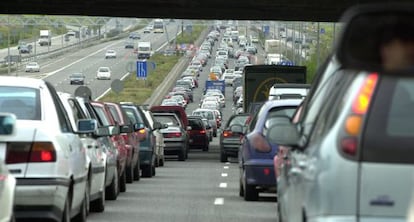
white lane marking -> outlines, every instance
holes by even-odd
[[[227,165],[228,165],[231,163],[229,162],[224,163]]]
[[[219,187],[222,188],[227,188],[227,183],[220,183]]]
[[[223,205],[224,203],[224,198],[215,198],[214,205]]]
[[[51,72],[45,74],[47,75],[43,78],[45,78],[52,75],[56,74],[56,73],[61,71],[73,65],[86,59],[104,51],[108,48],[114,45],[119,43],[119,41],[117,41],[113,43],[93,53],[87,56],[73,62],[61,68]]]
[[[223,177],[227,177],[229,175],[226,173],[222,173],[221,176]]]
[[[229,169],[229,166],[225,166],[222,168],[226,169]]]
[[[111,91],[111,88],[108,88],[103,94],[96,98],[95,99],[96,101],[100,101],[98,100],[100,99],[105,96],[105,95]],[[129,73],[124,74],[123,78],[122,76],[120,80],[122,81],[131,73],[127,72]]]

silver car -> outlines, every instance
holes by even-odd
[[[15,218],[44,218],[59,221],[68,221],[74,216],[80,220],[86,219],[89,203],[89,192],[88,187],[90,171],[86,150],[77,134],[93,133],[96,129],[96,120],[86,119],[77,121],[77,131],[73,128],[71,123],[54,87],[49,83],[39,79],[19,77],[0,77],[0,112],[12,113],[16,115],[16,133],[8,138],[7,143],[0,142],[0,158],[4,158],[9,171],[17,180],[15,200]]]
[[[105,189],[106,155],[104,145],[97,140],[98,135],[95,131],[94,134],[78,134],[81,140],[84,147],[86,148],[88,157],[88,166],[89,164],[91,169],[90,173],[89,178],[90,206],[90,210],[94,212],[100,212],[104,211],[105,205]],[[75,97],[68,93],[58,92],[58,94],[68,114],[69,119],[74,129],[78,129],[75,123],[81,119],[86,119],[87,117],[78,101]]]

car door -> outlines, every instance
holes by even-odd
[[[321,109],[326,103],[326,99],[329,93],[336,92],[334,88],[338,81],[339,77],[333,73],[329,73],[330,75],[314,92],[313,96],[307,98],[309,100],[304,102],[303,110],[298,125],[297,123],[302,139],[301,137],[302,144],[299,144],[300,149],[290,148],[284,157],[284,161],[290,163],[283,166],[282,174],[279,181],[285,186],[285,190],[281,195],[283,196],[280,202],[282,213],[282,218],[288,221],[302,221],[302,214],[297,212],[303,212],[302,206],[304,191],[302,186],[303,178],[303,171],[307,166],[308,157],[309,151],[305,149],[314,125],[320,114]]]

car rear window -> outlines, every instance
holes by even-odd
[[[203,129],[203,125],[202,120],[196,119],[189,119],[189,126],[191,126],[192,130],[201,130]]]
[[[154,115],[156,121],[157,121],[161,123],[166,124],[169,126],[180,126],[179,122],[177,120],[174,116],[162,115]]]
[[[26,120],[40,120],[41,118],[40,93],[38,89],[24,87],[4,86],[0,86],[0,112],[11,113],[15,114],[17,119]]]
[[[229,127],[236,124],[241,125],[246,125],[246,122],[249,116],[245,115],[241,116],[236,116],[229,121],[227,125],[227,127]]]
[[[414,163],[414,150],[413,146],[414,142],[414,80],[410,78],[383,77],[377,87],[377,90],[372,102],[367,120],[367,125],[365,133],[363,136],[361,156],[361,161],[375,162],[398,163]]]

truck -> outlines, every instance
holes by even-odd
[[[274,84],[279,83],[289,83],[306,84],[306,66],[294,66],[272,65],[252,65],[250,66],[246,66],[243,72],[243,111],[246,112],[253,109],[249,108],[251,104],[259,104],[264,102],[268,100],[270,90]]]
[[[265,40],[264,46],[264,50],[266,54],[273,53],[280,53],[284,51],[283,48],[284,45],[283,45],[282,41],[275,39],[267,39],[269,40]]]
[[[151,42],[147,42],[141,41],[137,43],[137,49],[136,47],[137,57],[139,59],[149,59],[152,53],[152,51]]]
[[[208,80],[205,82],[205,86],[204,91],[205,92],[209,89],[218,89],[223,93],[221,94],[225,95],[225,89],[226,87],[225,80]]]
[[[52,35],[51,30],[40,30],[40,34],[38,42],[40,46],[45,46],[43,45],[51,46],[52,44]]]

